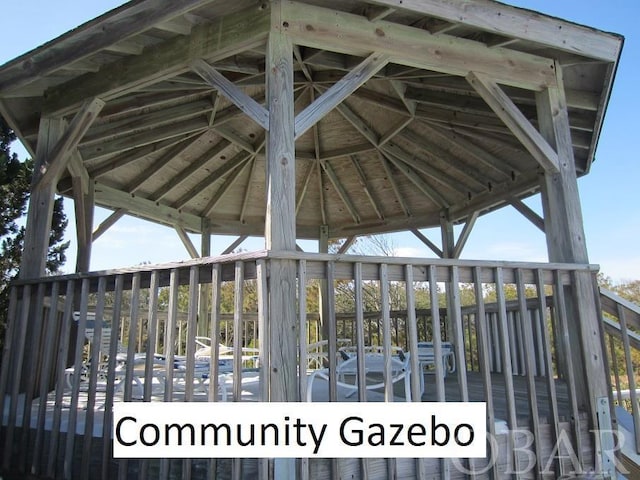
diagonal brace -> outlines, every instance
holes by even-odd
[[[559,167],[558,155],[541,134],[529,121],[496,82],[484,74],[476,72],[470,72],[467,76],[467,80],[494,112],[505,124],[546,172],[559,172]]]
[[[75,149],[97,117],[104,106],[105,102],[97,98],[95,98],[84,103],[73,119],[63,136],[57,142],[51,154],[48,158],[39,159],[38,165],[34,173],[32,186],[32,190],[57,181],[61,176],[69,161],[71,151]]]
[[[365,83],[389,62],[389,55],[376,53],[373,53],[347,74],[296,116],[295,123],[295,139],[297,139],[343,101],[356,90]]]
[[[201,59],[197,59],[191,63],[192,70],[202,77],[208,84],[215,88],[241,110],[267,131],[269,128],[269,112],[251,97],[245,93],[208,63]]]

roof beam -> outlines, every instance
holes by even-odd
[[[200,232],[202,227],[202,218],[159,203],[151,201],[142,197],[129,194],[97,182],[95,190],[95,203],[113,209],[123,209],[134,213],[138,216],[165,225],[173,227],[178,225],[189,231]]]
[[[559,168],[559,162],[557,154],[545,139],[533,126],[513,102],[501,89],[494,80],[481,73],[472,72],[466,77],[469,82],[483,98],[495,113],[507,126],[545,171],[550,172],[557,172]]]
[[[203,210],[203,216],[207,216],[212,214],[216,206],[222,198],[233,185],[234,184],[250,162],[246,162],[236,167],[236,169],[229,173],[228,177],[226,178],[224,182],[215,193],[206,206]]]
[[[466,0],[462,2],[453,2],[449,0],[431,0],[427,2],[420,0],[369,0],[370,3],[432,16],[457,24],[470,25],[503,36],[510,36],[530,41],[572,53],[611,62],[616,61],[619,55],[622,41],[619,36],[601,32],[557,18],[545,16],[536,12],[485,0]]]
[[[384,21],[371,22],[365,17],[295,2],[289,2],[284,5],[284,18],[289,26],[283,29],[293,38],[295,43],[309,47],[335,51],[358,56],[367,56],[373,51],[379,54],[389,54],[391,62],[463,77],[472,71],[485,73],[500,83],[538,91],[546,87],[556,85],[555,73],[551,59],[503,48],[490,48],[479,42],[446,35],[433,35],[424,30]]]
[[[68,64],[74,63],[146,30],[158,23],[167,21],[210,2],[212,0],[176,0],[169,2],[161,0],[145,0],[115,10],[75,30],[55,43],[55,48],[43,47],[20,57],[0,71],[0,93],[26,85],[42,76],[52,73]]]
[[[43,108],[44,114],[66,113],[76,108],[85,98],[98,96],[108,101],[129,92],[188,71],[190,63],[195,59],[204,58],[213,63],[239,52],[261,45],[265,42],[270,26],[269,3],[263,2],[232,14],[217,18],[211,22],[198,25],[194,27],[190,36],[178,36],[160,44],[148,47],[142,55],[125,58],[107,65],[101,70],[95,73],[86,74],[47,90],[45,104]]]
[[[373,53],[326,91],[312,103],[296,116],[295,123],[295,139],[297,139],[356,90],[389,62],[389,56],[384,54]]]
[[[215,88],[247,115],[266,130],[269,130],[269,112],[252,98],[241,90],[213,67],[201,59],[195,59],[190,67],[210,85]]]

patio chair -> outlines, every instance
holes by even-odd
[[[307,370],[315,370],[325,368],[328,366],[329,355],[328,348],[328,340],[322,340],[307,345]],[[339,338],[337,341],[338,352],[347,347],[351,344],[351,339],[343,338]]]
[[[417,353],[420,369],[424,373],[435,373],[433,368],[435,365],[435,350],[432,342],[418,342],[418,348]],[[444,376],[446,377],[447,373],[454,373],[456,369],[456,360],[453,345],[449,342],[442,342],[441,347]]]
[[[384,374],[385,366],[384,353],[377,347],[365,353],[364,369],[366,390],[376,390],[385,388]],[[404,396],[406,401],[411,401],[410,374],[411,376],[410,354],[404,352],[400,349],[393,349],[398,355],[391,355],[391,378],[387,380],[394,384],[401,381],[404,383]],[[357,366],[358,360],[357,353],[347,357],[337,365],[336,374],[337,385],[347,390],[346,399],[359,391],[357,379]],[[315,370],[308,378],[307,401],[312,401],[313,385],[318,378],[329,382],[330,374],[328,369]],[[421,381],[421,392],[424,385]]]

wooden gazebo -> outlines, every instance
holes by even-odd
[[[620,36],[488,0],[139,0],[130,2],[0,67],[0,113],[36,160],[23,262],[12,308],[15,319],[48,304],[38,299],[64,294],[63,282],[73,282],[77,300],[66,308],[86,311],[89,292],[118,291],[117,276],[122,275],[125,290],[188,283],[192,292],[198,281],[176,273],[181,268],[198,270],[204,283],[203,269],[213,263],[205,258],[186,265],[89,275],[91,241],[125,214],[175,227],[195,256],[208,257],[211,234],[265,235],[265,252],[213,261],[224,280],[256,278],[260,284],[265,400],[296,401],[300,395],[297,366],[301,274],[330,283],[333,278],[389,280],[438,282],[506,283],[552,288],[565,300],[565,333],[574,349],[565,365],[572,372],[575,407],[586,413],[586,424],[593,429],[604,424],[599,401],[609,396],[602,347],[601,326],[584,237],[576,177],[590,172],[623,41]],[[458,261],[477,216],[505,206],[514,207],[546,233],[550,265],[533,265]],[[366,259],[324,255],[329,239],[411,229],[444,260],[376,260],[357,274]],[[79,249],[76,276],[43,280],[53,200],[57,193],[74,199]],[[320,239],[320,256],[296,252],[296,238]],[[28,361],[20,350],[20,327],[5,358],[19,358],[18,373]],[[595,440],[591,464],[609,472],[600,444],[609,438]],[[93,211],[95,204],[113,210],[113,214],[94,230]],[[452,339],[464,339],[455,322],[456,296],[449,294]],[[531,210],[522,200],[540,191],[544,217]],[[418,229],[441,226],[441,246],[424,236]],[[0,381],[0,398],[12,380],[7,360]],[[202,250],[191,246],[186,233],[202,233]],[[332,322],[331,287],[322,313]],[[328,326],[330,353],[335,353],[335,332]],[[45,338],[46,322],[29,326]],[[465,350],[457,343],[459,364],[464,365]],[[511,427],[517,427],[515,406],[509,417]],[[465,224],[456,240],[453,225]],[[14,465],[8,452],[4,468]]]

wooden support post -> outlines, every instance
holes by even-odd
[[[326,279],[321,279],[318,284],[319,294],[320,316],[320,320],[322,339],[317,339],[317,341],[329,338],[329,328],[328,321],[330,321],[329,315],[328,292],[328,283]],[[329,230],[327,225],[320,226],[318,252],[321,253],[328,253],[329,249]]]
[[[201,283],[199,286],[199,291],[197,331],[198,336],[212,337],[208,331],[210,325],[209,318],[209,301],[211,297],[211,292],[210,287]],[[211,255],[211,229],[210,222],[204,218],[202,224],[201,247],[201,257],[207,257]],[[212,338],[212,345],[214,344],[214,340]]]
[[[296,246],[295,207],[295,159],[294,126],[293,63],[293,46],[290,38],[282,32],[283,21],[280,1],[273,1],[272,6],[271,32],[268,41],[266,62],[267,102],[269,113],[269,125],[266,162],[267,198],[265,236],[266,249],[276,251],[295,251]],[[269,345],[270,401],[296,401],[298,392],[297,363],[296,263],[290,260],[271,260],[269,290]],[[283,467],[283,472],[290,472],[291,468]]]
[[[455,246],[455,240],[453,224],[448,218],[448,212],[443,210],[440,217],[441,223],[442,249],[442,258],[449,259],[454,258]],[[454,335],[454,326],[452,321],[454,312],[453,309],[455,302],[455,289],[452,284],[449,282],[445,284],[445,288],[447,301],[447,315],[445,325],[447,336],[446,341],[453,341]],[[456,359],[457,364],[460,366],[458,357]]]
[[[558,170],[554,172],[544,172],[542,182],[542,196],[547,244],[550,262],[588,263],[588,259],[575,168],[568,115],[560,65],[556,64],[558,87],[549,88],[537,94],[538,121],[542,135],[558,155]],[[588,272],[579,272],[574,275],[572,289],[566,292],[569,328],[573,349],[577,391],[577,397],[590,412],[592,427],[598,429],[598,399],[608,398],[603,341],[600,334],[599,317],[591,276]],[[599,468],[601,456],[599,451],[596,457],[596,472]]]
[[[56,189],[55,178],[45,182],[37,182],[35,174],[29,203],[24,248],[20,271],[20,278],[25,279],[36,278],[44,276],[46,268],[46,261]],[[40,122],[34,172],[39,170],[46,163],[49,156],[62,136],[66,125],[63,119],[42,118]]]

